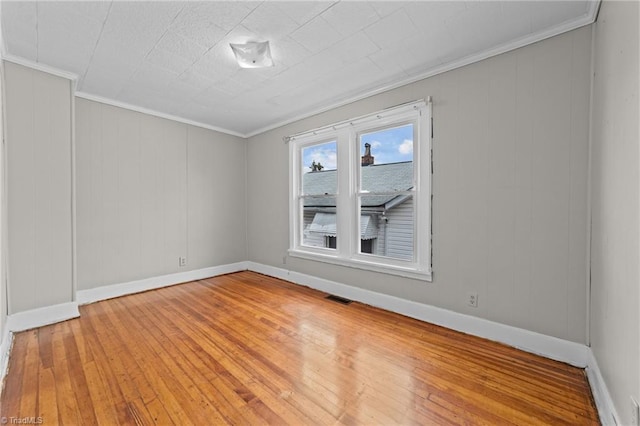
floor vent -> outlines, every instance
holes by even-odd
[[[348,305],[353,302],[351,300],[334,295],[329,295],[325,297],[325,298],[332,301],[346,305]]]

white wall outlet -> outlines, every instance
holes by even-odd
[[[467,302],[468,306],[476,308],[478,307],[478,293],[476,292],[471,292],[467,293]]]
[[[637,401],[631,396],[632,407],[632,411],[631,424],[634,426],[640,426],[640,407]]]
[[[179,266],[182,267],[186,266],[187,262],[187,261],[186,257],[181,257],[183,256],[179,257]]]
[[[285,264],[287,263],[287,257],[286,255],[282,257],[282,263]]]

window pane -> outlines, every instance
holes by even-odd
[[[399,127],[389,128],[373,132],[360,134],[359,140],[361,153],[361,191],[373,192],[405,191],[413,188],[413,123]]]
[[[329,236],[327,236],[325,241],[325,245],[327,248],[331,248],[336,249],[337,247],[337,237]]]
[[[306,246],[336,249],[337,245],[336,220],[336,212],[319,212],[305,207],[303,215],[303,237],[302,244]]]
[[[366,253],[370,254],[374,253],[374,246],[376,245],[377,239],[371,238],[373,239],[364,240],[364,239],[360,241],[360,249],[361,253]]]
[[[309,146],[302,149],[302,195],[310,195],[337,194],[337,145],[335,141],[325,143]]]
[[[399,195],[379,196],[375,197],[365,196],[360,196],[360,253],[368,253],[379,256],[410,261],[414,260],[414,220],[415,216],[414,197],[401,194]]]

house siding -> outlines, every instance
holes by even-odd
[[[413,197],[406,201],[386,211],[387,223],[378,215],[373,215],[371,220],[377,221],[378,232],[375,238],[374,249],[374,254],[404,260],[413,260],[414,246],[414,206]],[[304,236],[304,245],[316,247],[325,247],[325,242],[324,235],[314,232],[306,232]],[[304,211],[303,216],[303,229],[307,229],[313,221],[316,214],[316,211]]]
[[[376,219],[378,222],[378,237],[375,243],[374,250],[374,254],[384,255],[386,248],[386,234],[387,224],[379,215],[375,215]]]
[[[381,251],[385,256],[405,260],[413,260],[414,234],[414,204],[413,197],[404,202],[387,211],[386,216],[388,219],[386,226],[386,251]],[[383,228],[380,228],[383,239],[385,232]]]
[[[324,236],[318,233],[314,232],[306,232],[303,239],[304,245],[316,247],[324,247],[325,245]],[[308,226],[312,223],[316,213],[315,211],[304,211],[303,220],[303,230],[307,229]]]

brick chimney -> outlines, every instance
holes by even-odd
[[[365,143],[365,153],[361,158],[361,166],[366,166],[373,165],[374,163],[374,158],[371,154],[371,146],[369,143]]]

